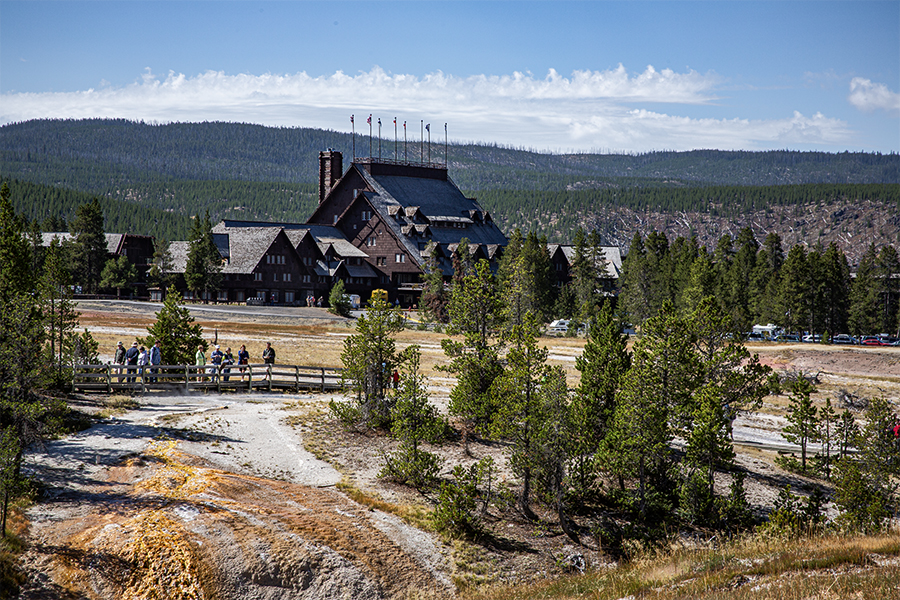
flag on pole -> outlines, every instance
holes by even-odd
[[[367,124],[371,125],[372,123],[372,116],[371,113],[367,119]]]
[[[381,120],[382,119],[378,118],[377,122],[380,127],[382,125]]]
[[[430,123],[428,124],[426,124],[425,129],[427,131],[430,133]]]
[[[350,118],[351,125],[352,124],[354,123],[354,115],[351,115]]]

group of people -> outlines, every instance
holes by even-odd
[[[162,362],[161,342],[157,340],[148,350],[135,341],[127,350],[121,340],[117,344],[114,359],[115,364],[119,365],[118,382],[136,383],[138,376],[145,382],[149,383],[158,381],[159,366]],[[221,367],[222,381],[230,381],[231,366],[236,364],[243,376],[250,357],[245,345],[241,345],[236,357],[232,353],[231,348],[227,346],[223,352],[220,345],[216,344],[210,358],[210,366],[207,367],[205,346],[199,345],[195,357],[195,366],[205,368],[198,369],[198,373],[205,373],[217,379]],[[275,350],[268,341],[262,354],[263,362],[268,365],[275,363]]]
[[[207,363],[204,345],[199,345],[195,357],[195,367],[205,367],[207,374],[211,376],[215,382],[221,368],[222,381],[226,382],[230,381],[231,366],[237,364],[242,379],[248,364],[250,356],[245,345],[241,345],[236,358],[228,346],[223,352],[220,345],[216,344],[210,358],[210,367],[206,368]],[[265,364],[275,364],[275,352],[271,345],[271,342],[267,342],[262,357]],[[198,373],[202,373],[202,369],[198,369]]]
[[[311,294],[306,297],[306,301],[307,307],[313,307],[313,306],[321,308],[322,307],[324,298],[321,296],[317,299]]]
[[[155,382],[158,371],[158,367],[161,363],[161,346],[158,339],[149,351],[143,346],[139,346],[137,341],[133,342],[130,348],[126,349],[121,341],[118,342],[113,362],[120,366],[118,379],[120,382],[124,380],[129,383],[135,383],[139,373],[141,378],[148,382]],[[144,379],[144,371],[149,366],[150,375]],[[122,377],[122,366],[125,366],[126,375]]]

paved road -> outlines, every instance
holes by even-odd
[[[307,321],[312,324],[342,323],[348,320],[330,313],[326,309],[311,307],[269,306],[223,305],[185,304],[194,318],[200,320],[218,319],[232,321],[256,322],[262,320],[269,322],[281,322],[296,324],[298,320]],[[78,310],[85,311],[106,312],[137,315],[151,317],[161,309],[161,303],[126,300],[91,300],[77,300]]]

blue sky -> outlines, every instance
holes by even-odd
[[[349,115],[356,114],[356,132],[368,133],[365,117],[382,118],[384,137],[393,138],[392,118],[409,122],[411,139],[424,119],[437,134],[446,121],[451,140],[491,142],[550,151],[634,152],[702,148],[900,151],[900,1],[666,2],[549,1],[457,2],[271,2],[1,1],[0,6],[0,123],[47,117],[120,117],[159,122],[220,120],[350,131]]]

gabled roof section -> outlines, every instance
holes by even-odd
[[[622,270],[622,258],[620,248],[616,246],[602,246],[601,249],[604,254],[605,267],[606,271],[605,277],[609,279],[618,279]],[[548,250],[552,259],[558,251],[562,253],[570,267],[574,262],[576,253],[574,245],[554,244],[548,244]]]
[[[122,249],[123,242],[127,234],[115,233],[104,233],[107,246],[107,254],[120,254]],[[77,237],[69,232],[47,232],[42,234],[42,246],[49,247],[53,239],[57,239],[61,242],[71,241],[75,242]],[[139,237],[150,237],[148,236],[136,236]]]
[[[379,164],[353,164],[351,168],[355,168],[374,193],[366,195],[367,200],[382,216],[385,224],[405,247],[412,258],[422,265],[424,261],[419,246],[419,240],[423,235],[441,245],[457,244],[464,236],[474,245],[491,245],[506,246],[507,240],[503,233],[491,222],[472,218],[476,215],[483,215],[484,211],[475,200],[465,197],[456,185],[447,176],[446,169],[419,167],[405,169],[395,165],[381,169]],[[410,225],[430,225],[427,229]]]

